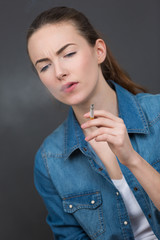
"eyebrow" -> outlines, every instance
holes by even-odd
[[[67,47],[71,45],[76,45],[73,43],[69,43],[65,45],[59,49],[56,53],[56,55],[60,55],[60,53],[62,53]],[[47,61],[49,61],[49,58],[43,58],[38,60],[37,60],[35,64],[35,67],[38,63],[42,62]]]

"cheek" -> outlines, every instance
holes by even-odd
[[[82,56],[81,57],[80,61],[79,62],[78,67],[82,74],[91,74],[93,73],[94,75],[97,66],[98,66],[95,56],[89,52],[90,53],[86,53]]]

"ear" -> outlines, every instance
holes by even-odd
[[[106,57],[106,53],[107,51],[105,42],[101,39],[97,39],[95,44],[95,48],[97,56],[98,64],[100,64],[104,61]]]

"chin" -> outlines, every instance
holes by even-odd
[[[89,99],[77,99],[73,101],[68,105],[74,106],[76,106],[85,105],[88,101]]]
[[[68,98],[57,98],[57,100],[67,105],[71,106],[75,106],[82,105],[88,102],[89,100],[89,94],[87,93],[85,94],[74,94],[71,96],[66,97]]]

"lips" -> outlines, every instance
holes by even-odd
[[[61,91],[68,92],[72,91],[72,89],[73,91],[76,86],[77,86],[78,82],[69,82],[65,84],[64,84],[61,89]]]

